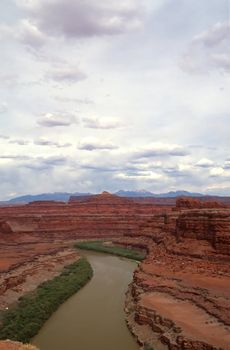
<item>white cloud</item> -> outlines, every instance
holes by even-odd
[[[221,167],[214,167],[216,168],[212,168],[210,171],[210,175],[214,177],[216,176],[220,176],[224,174],[224,169]]]
[[[118,148],[118,147],[109,141],[100,140],[93,137],[88,137],[86,138],[81,140],[81,141],[78,148],[81,150],[91,151],[98,150],[112,150]]]
[[[77,119],[75,116],[67,114],[56,114],[48,113],[43,116],[37,119],[37,124],[44,127],[49,127],[66,126],[70,126],[71,124],[75,124],[77,123]]]
[[[196,164],[196,166],[202,167],[206,168],[211,167],[214,165],[214,162],[211,160],[207,158],[203,158],[199,160]]]
[[[114,174],[115,178],[116,178],[124,180],[131,180],[150,181],[157,181],[162,180],[163,176],[164,175],[155,172],[149,171],[140,171],[133,174],[125,173],[122,172],[115,175]]]
[[[12,144],[22,145],[24,146],[29,144],[30,142],[29,140],[21,139],[13,139],[8,142]]]
[[[107,118],[89,117],[84,117],[82,118],[83,124],[86,128],[99,129],[113,129],[118,128],[122,126],[122,124],[118,119],[114,118]]]
[[[189,47],[180,64],[181,68],[189,72],[194,73],[205,73],[216,70],[221,71],[228,73],[230,72],[230,44],[229,46],[230,38],[230,22],[223,22],[221,23],[217,23],[212,27],[205,31],[195,36],[191,42]]]

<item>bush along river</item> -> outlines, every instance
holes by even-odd
[[[58,309],[43,326],[32,342],[35,345],[41,350],[127,350],[138,350],[139,347],[126,326],[124,309],[125,293],[132,278],[133,272],[136,267],[136,262],[116,256],[90,251],[83,251],[83,255],[89,262],[93,270],[93,277],[85,286],[70,298],[62,305]]]

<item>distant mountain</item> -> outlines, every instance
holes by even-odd
[[[121,190],[115,193],[115,194],[119,196],[126,197],[146,197],[165,198],[175,198],[180,196],[199,197],[203,197],[204,195],[200,193],[194,193],[186,191],[172,191],[165,193],[156,194],[148,191],[143,190],[139,191],[125,191]]]
[[[6,202],[9,203],[26,203],[34,201],[46,201],[50,200],[67,202],[72,195],[77,196],[87,196],[91,194],[89,193],[72,193],[60,192],[56,192],[54,193],[46,193],[35,195],[26,195],[14,198]]]
[[[71,196],[80,197],[89,196],[93,194],[89,193],[81,193],[56,192],[52,193],[46,193],[34,195],[26,195],[14,198],[7,201],[1,202],[0,204],[7,204],[26,203],[36,201],[46,201],[50,200],[67,202]],[[147,191],[143,190],[137,191],[132,191],[120,190],[113,194],[122,197],[144,197],[167,198],[175,198],[181,196],[199,197],[203,197],[205,195],[198,193],[194,193],[186,191],[179,191],[157,194]]]
[[[183,191],[172,191],[165,193],[154,195],[155,196],[163,198],[173,198],[182,196],[195,197],[202,197],[205,195],[200,193],[196,193],[185,191],[181,190]]]
[[[151,197],[155,196],[152,192],[144,191],[146,190],[136,191],[130,191],[120,190],[115,193],[114,194],[121,197]]]

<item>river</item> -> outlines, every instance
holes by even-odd
[[[137,263],[133,261],[110,255],[88,251],[83,253],[90,263],[94,271],[94,275],[90,282],[78,292],[65,302],[50,318],[44,325],[32,342],[35,345],[41,350],[138,350],[139,347],[127,328],[125,321],[125,315],[123,309],[124,305],[125,293],[132,279],[132,275]]]

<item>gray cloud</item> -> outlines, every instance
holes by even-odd
[[[143,1],[137,0],[116,0],[102,0],[99,2],[92,0],[85,1],[79,0],[57,0],[49,1],[43,0],[30,2],[23,0],[18,0],[17,2],[20,7],[24,8],[27,14],[34,22],[40,30],[52,35],[59,35],[61,34],[67,37],[89,37],[97,35],[113,35],[122,33],[135,28],[139,28],[142,23],[144,10],[143,7]]]
[[[26,19],[25,19],[20,22],[19,27],[17,32],[14,31],[14,34],[18,40],[19,39],[24,44],[37,49],[40,48],[45,45],[45,44],[47,40],[46,36],[37,28],[37,26],[30,21]]]
[[[5,113],[7,111],[8,107],[6,103],[4,102],[2,103],[0,103],[0,114]]]
[[[71,67],[67,66],[69,67],[62,67],[53,69],[46,73],[46,78],[54,80],[58,82],[73,83],[84,80],[87,78],[86,74],[81,71],[80,71],[78,67]]]
[[[72,145],[71,143],[62,143],[56,142],[49,140],[42,138],[44,139],[40,139],[34,140],[34,144],[36,145],[43,146],[54,146],[60,148],[64,148],[68,147]]]
[[[192,73],[206,73],[213,70],[223,71],[228,73],[230,70],[230,23],[228,22],[224,22],[220,23],[217,23],[212,27],[205,31],[195,36],[191,42],[187,51],[180,63],[181,68],[186,71]]]
[[[0,139],[5,139],[5,140],[9,139],[9,136],[4,135],[0,134]]]
[[[208,168],[213,167],[214,163],[213,161],[207,158],[203,158],[199,160],[196,164],[197,167],[206,168]]]
[[[118,128],[122,126],[121,122],[118,119],[114,118],[106,118],[88,117],[84,117],[82,118],[83,124],[86,128],[99,129],[114,129]]]
[[[96,150],[112,150],[118,148],[118,147],[110,142],[102,141],[98,139],[92,138],[86,138],[81,141],[78,148],[81,150],[93,151]]]
[[[59,96],[55,96],[54,99],[61,102],[72,103],[89,105],[94,104],[94,101],[90,99],[86,98],[77,98],[71,97]]]
[[[37,124],[44,127],[50,127],[65,126],[69,126],[77,123],[77,119],[75,116],[68,114],[56,114],[48,113],[41,117],[37,120]]]
[[[10,155],[6,154],[8,155],[0,155],[0,159],[13,160],[17,160],[21,161],[31,159],[31,157],[22,155]]]
[[[30,161],[23,164],[23,167],[35,170],[44,170],[52,168],[58,166],[63,166],[65,165],[67,161],[66,157],[60,156],[51,156],[49,157],[39,157],[31,158]]]
[[[165,157],[170,156],[174,156],[178,157],[183,156],[181,157],[188,155],[188,151],[186,149],[179,145],[171,144],[158,143],[154,143],[152,144],[151,144],[141,148],[133,153],[134,158],[138,159],[139,158],[148,158],[161,156]]]
[[[24,145],[22,146],[27,145],[30,143],[28,140],[20,139],[12,139],[14,140],[10,140],[9,143],[13,144]]]

